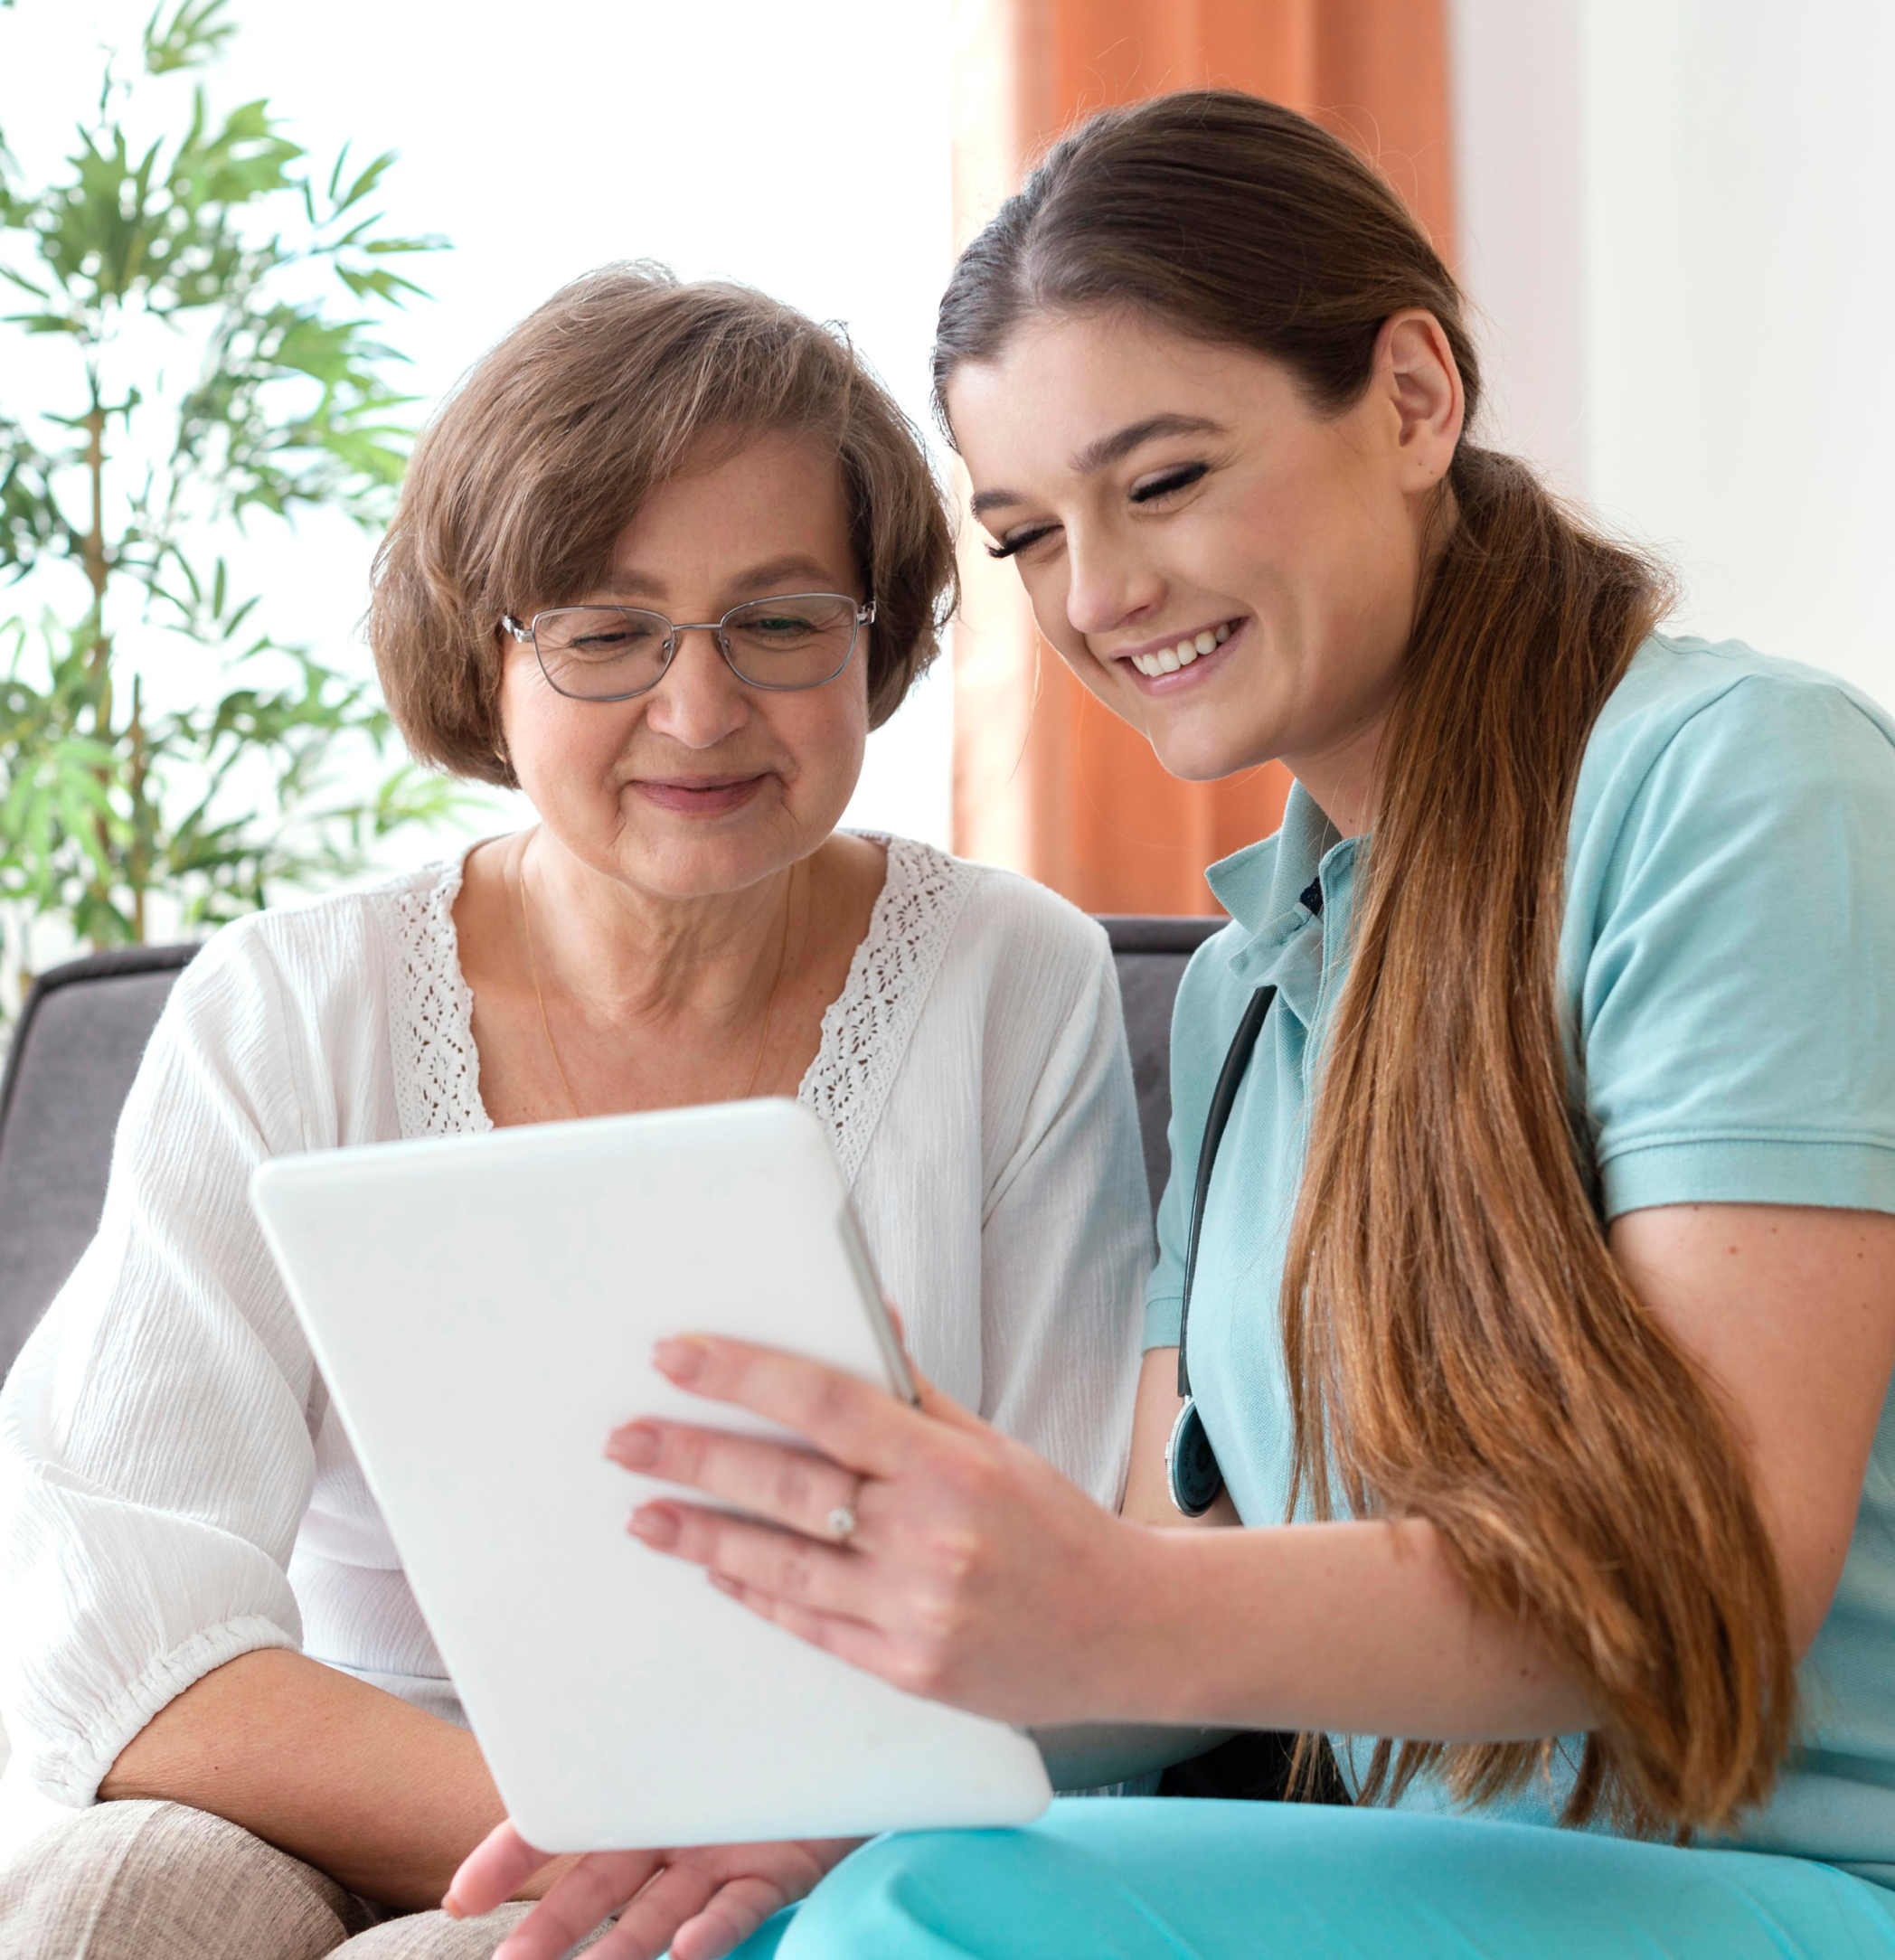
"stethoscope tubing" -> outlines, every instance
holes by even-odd
[[[1277,991],[1273,984],[1254,990],[1229,1047],[1213,1091],[1202,1142],[1195,1182],[1180,1317],[1177,1390],[1183,1403],[1166,1447],[1167,1480],[1174,1505],[1185,1516],[1201,1516],[1217,1498],[1224,1481],[1191,1387],[1188,1343],[1189,1318],[1204,1216],[1218,1154],[1235,1101]]]

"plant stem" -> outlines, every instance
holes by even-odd
[[[147,743],[142,721],[142,675],[133,675],[131,715],[126,735],[130,748],[129,786],[133,817],[133,832],[127,853],[127,875],[132,894],[133,942],[143,945],[146,938],[146,902],[150,870],[149,832],[145,790],[148,764]]]
[[[110,572],[104,531],[103,494],[105,412],[96,366],[89,366],[88,376],[91,400],[85,423],[88,438],[86,459],[91,495],[90,526],[84,542],[83,562],[93,596],[93,637],[89,658],[90,672],[96,689],[94,702],[95,732],[102,741],[110,740],[110,640],[105,627],[105,604]]]
[[[112,741],[111,641],[105,626],[105,602],[111,570],[105,539],[103,502],[104,440],[106,419],[96,363],[88,363],[90,407],[84,424],[88,433],[86,459],[91,495],[90,525],[84,542],[83,561],[93,596],[91,643],[87,665],[93,687],[94,733],[102,744]],[[94,820],[101,857],[109,862],[109,826],[102,814]],[[108,881],[100,874],[92,881],[94,893],[102,909],[108,903]],[[102,786],[109,786],[110,771],[103,766],[95,772]]]

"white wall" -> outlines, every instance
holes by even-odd
[[[1873,0],[1453,0],[1454,66],[1464,276],[1490,319],[1489,347],[1507,408],[1500,429],[1593,501],[1608,520],[1666,551],[1686,580],[1679,623],[1693,630],[1737,635],[1768,651],[1829,667],[1895,706],[1895,645],[1880,570],[1895,561],[1895,398],[1881,380],[1881,339],[1895,303],[1895,158],[1882,96],[1895,63],[1895,8]]]
[[[1450,14],[1459,277],[1475,304],[1486,398],[1476,430],[1488,444],[1532,455],[1570,491],[1582,491],[1588,480],[1583,195],[1579,59],[1580,0],[1454,0]]]

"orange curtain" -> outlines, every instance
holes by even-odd
[[[1249,89],[1312,115],[1371,156],[1406,198],[1450,260],[1452,216],[1445,0],[956,0],[954,192],[957,245],[972,237],[1051,139],[1091,110],[1178,89],[1214,84]],[[1144,740],[1096,703],[1038,636],[1013,570],[987,559],[970,523],[961,555],[966,599],[955,642],[955,838],[961,853],[1008,865],[1048,883],[1089,911],[1215,912],[1202,871],[1212,860],[1268,834],[1279,821],[1289,778],[1278,764],[1212,785],[1187,785],[1164,774]]]

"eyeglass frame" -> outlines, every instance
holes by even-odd
[[[799,592],[770,595],[731,607],[718,621],[674,622],[653,608],[626,605],[580,604],[543,608],[523,625],[513,614],[503,616],[499,625],[519,644],[532,645],[542,676],[562,698],[604,705],[637,698],[659,685],[668,674],[684,634],[699,630],[709,632],[725,665],[744,686],[769,692],[803,692],[828,684],[848,669],[862,627],[874,625],[879,600],[872,594],[863,602],[840,592]],[[594,696],[569,693],[553,677],[535,637],[538,622],[557,613],[592,610],[635,614],[661,621],[668,628],[659,673],[646,685],[622,693]],[[804,598],[834,598],[853,607],[851,639],[841,664],[821,680],[796,684],[754,681],[737,669],[723,632],[731,617],[751,608]]]

